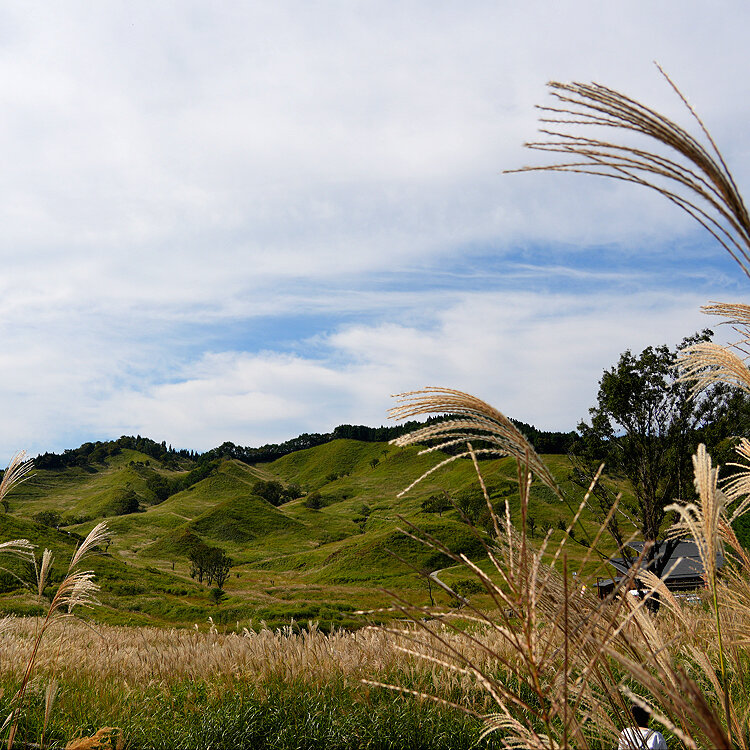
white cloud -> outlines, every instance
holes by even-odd
[[[383,424],[392,394],[429,385],[441,385],[473,392],[512,416],[548,429],[572,429],[594,400],[597,382],[604,368],[613,365],[622,351],[668,342],[672,344],[705,324],[697,310],[699,300],[693,295],[643,294],[615,305],[607,296],[577,297],[562,295],[513,294],[508,296],[469,294],[458,304],[445,309],[427,330],[399,324],[356,325],[341,330],[326,338],[324,354],[315,358],[274,353],[226,352],[206,355],[184,368],[176,382],[116,392],[96,405],[99,430],[153,435],[179,446],[209,448],[227,440],[248,446],[283,440],[305,431],[325,431],[345,422]]]
[[[650,61],[658,59],[684,89],[720,143],[741,184],[750,172],[744,125],[750,113],[749,81],[730,72],[748,68],[744,36],[750,9],[735,4],[688,2],[553,5],[536,0],[525,3],[365,3],[240,2],[219,6],[196,2],[107,4],[32,2],[0,9],[0,151],[4,155],[0,181],[0,330],[5,346],[0,362],[0,397],[9,443],[59,449],[75,436],[112,437],[120,431],[140,431],[194,448],[229,439],[252,444],[351,421],[380,422],[388,392],[438,382],[475,391],[522,419],[561,428],[583,415],[600,372],[623,349],[679,338],[693,329],[698,302],[728,287],[720,254],[674,207],[643,191],[609,182],[545,174],[501,176],[499,171],[538,160],[520,144],[536,136],[535,104],[544,102],[548,78],[599,80],[689,121]],[[307,315],[327,315],[311,356],[304,343],[284,354],[263,336],[220,336],[214,327]],[[443,275],[488,252],[514,263],[493,265],[495,294],[467,295],[468,282],[447,293]],[[640,265],[649,252],[673,253],[676,261],[649,280]],[[608,279],[593,257],[602,244],[623,260]],[[593,272],[590,288],[568,297],[569,283]],[[668,290],[685,287],[690,274],[697,276],[695,296]],[[292,342],[307,336],[291,328],[283,338]],[[704,261],[685,248],[706,247]],[[544,246],[555,258],[539,261]],[[478,269],[477,286],[489,275]]]

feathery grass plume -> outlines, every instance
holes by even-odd
[[[25,539],[18,539],[0,543],[0,553],[6,553],[18,556],[30,562],[34,561],[34,555],[33,551],[35,547],[32,543]]]
[[[43,553],[41,564],[37,567],[37,592],[39,597],[43,596],[44,589],[46,585],[54,557],[51,550],[45,549]]]
[[[701,308],[704,313],[726,318],[721,324],[730,325],[739,336],[739,340],[727,346],[723,346],[712,342],[702,342],[686,348],[682,353],[677,363],[683,372],[680,379],[685,381],[694,380],[692,391],[697,393],[715,383],[721,382],[730,384],[750,393],[750,371],[747,365],[747,360],[750,355],[750,306],[742,304],[722,303],[712,303]]]
[[[700,444],[693,458],[695,488],[699,498],[697,502],[677,503],[671,505],[666,508],[679,516],[679,521],[672,526],[668,532],[668,538],[686,537],[695,540],[704,569],[711,585],[711,581],[716,581],[717,569],[717,555],[721,552],[720,521],[726,515],[727,497],[718,487],[718,467],[714,467],[704,445]]]
[[[18,451],[11,459],[0,481],[0,500],[4,499],[5,495],[16,485],[24,481],[29,478],[29,473],[33,467],[33,460],[26,458],[26,451]]]
[[[0,502],[4,499],[11,489],[28,478],[30,471],[33,467],[33,460],[26,460],[26,451],[18,451],[11,459],[0,481]],[[35,546],[25,539],[18,539],[0,543],[0,553],[10,553],[32,563],[34,559],[33,550]]]
[[[59,687],[58,682],[53,678],[48,684],[45,693],[45,705],[42,730],[42,734],[40,740],[40,745],[44,747],[44,739],[51,715]]]
[[[92,553],[97,546],[106,543],[110,534],[106,521],[102,521],[92,528],[92,529],[76,551],[71,560],[68,570],[73,571],[86,557]]]
[[[741,470],[726,479],[723,483],[723,490],[729,499],[730,503],[739,502],[728,519],[730,525],[750,508],[750,440],[743,437],[735,447],[735,451],[738,455],[740,460],[728,463],[728,466],[736,467]]]
[[[26,691],[33,672],[42,639],[48,629],[62,618],[69,617],[76,606],[92,606],[98,603],[95,596],[100,587],[94,582],[94,572],[78,570],[78,566],[101,543],[108,537],[109,533],[106,522],[101,522],[92,529],[73,555],[66,575],[56,590],[45,615],[36,633],[20,686],[13,700],[13,710],[9,718],[10,730],[7,745],[8,750],[12,750],[14,740]],[[52,556],[49,550],[45,550],[38,575],[38,590],[41,596],[52,561]]]
[[[746,274],[750,277],[750,217],[734,180],[716,144],[703,123],[685,97],[661,68],[656,65],[698,125],[702,135],[698,137],[654,110],[617,91],[596,83],[548,83],[552,95],[558,102],[557,106],[540,106],[542,127],[541,132],[552,140],[525,143],[529,149],[565,155],[569,160],[557,164],[525,167],[507,172],[548,171],[569,172],[603,176],[637,184],[653,189],[680,207],[707,229],[728,252]],[[572,128],[591,126],[623,130],[645,136],[664,149],[666,154],[638,147],[569,132]]]
[[[695,481],[699,501],[672,507],[681,516],[671,533],[691,536],[696,541],[706,575],[715,627],[711,639],[706,641],[703,650],[692,643],[687,648],[692,662],[700,668],[724,711],[724,720],[732,740],[741,748],[750,748],[750,690],[746,678],[746,664],[750,642],[750,557],[738,540],[731,524],[750,509],[750,467],[745,463],[734,464],[743,470],[723,483],[724,491],[719,488],[718,467],[713,467],[705,448],[702,444],[694,457]],[[720,579],[717,564],[717,555],[728,547],[731,552]],[[743,438],[737,450],[746,461],[750,456],[750,442]],[[728,510],[736,503],[733,511]]]
[[[389,411],[389,418],[397,420],[420,416],[448,413],[456,417],[452,419],[432,424],[392,440],[391,443],[400,447],[422,443],[433,442],[437,444],[420,451],[420,455],[472,441],[482,441],[491,447],[475,450],[474,454],[502,456],[511,456],[527,464],[532,473],[561,498],[562,494],[556,480],[525,437],[506,416],[481,400],[463,392],[447,388],[430,387],[419,390],[395,395],[400,403]],[[465,452],[451,456],[425,473],[399,494],[403,495],[430,474],[445,465],[459,458],[471,457],[472,453],[471,448]]]
[[[0,501],[4,500],[5,496],[18,484],[24,481],[29,477],[29,473],[33,467],[33,460],[26,460],[26,451],[19,451],[11,459],[0,481]],[[0,543],[0,553],[10,554],[34,565],[35,561],[34,553],[35,545],[25,539],[16,539]],[[0,570],[8,573],[24,585],[29,585],[17,573],[4,567],[0,566]]]

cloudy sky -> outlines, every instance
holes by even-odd
[[[0,334],[0,408],[3,418],[0,459],[21,447],[35,453],[136,433],[201,451],[227,440],[253,446],[347,423],[383,424],[394,393],[434,384],[468,390],[514,417],[548,429],[572,429],[593,402],[600,373],[625,349],[678,340],[710,322],[698,310],[708,300],[744,300],[746,284],[724,251],[675,207],[644,190],[600,179],[540,173],[503,176],[502,170],[543,161],[521,146],[537,132],[535,105],[547,102],[546,81],[596,80],[638,98],[687,124],[686,114],[652,63],[657,59],[687,94],[720,145],[741,187],[750,183],[750,52],[746,42],[750,8],[746,3],[636,0],[629,2],[352,2],[0,2]]]

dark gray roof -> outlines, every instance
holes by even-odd
[[[668,580],[690,579],[703,576],[704,570],[696,542],[690,540],[679,542],[663,568],[664,573]],[[630,564],[623,558],[614,558],[609,561],[620,575],[626,575],[630,569]],[[627,545],[633,549],[637,556],[641,554],[645,542],[633,542]],[[723,567],[724,559],[722,552],[717,552],[717,567]],[[645,561],[641,561],[641,567],[645,568]]]

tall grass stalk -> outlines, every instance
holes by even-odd
[[[101,522],[95,526],[74,553],[65,576],[54,593],[46,614],[40,621],[19,687],[14,697],[14,706],[5,723],[10,727],[6,750],[12,750],[28,685],[35,668],[40,645],[45,634],[51,626],[71,616],[73,609],[78,606],[91,606],[98,603],[94,595],[100,587],[93,581],[94,571],[82,570],[78,567],[97,547],[105,541],[109,533],[106,522]],[[37,591],[41,597],[47,583],[53,558],[50,550],[44,550],[41,564],[37,569]],[[47,701],[50,711],[54,693],[51,689]]]
[[[529,149],[564,155],[568,160],[544,166],[528,166],[506,172],[555,171],[602,176],[640,185],[654,190],[680,207],[707,229],[739,265],[743,272],[750,277],[750,216],[734,179],[713,138],[687,99],[661,68],[656,65],[701,131],[697,136],[653,109],[617,91],[597,83],[564,83],[552,81],[548,85],[556,106],[540,106],[542,126],[539,131],[550,139],[525,143]],[[645,137],[647,145],[632,145],[586,134],[593,129],[619,130]]]

